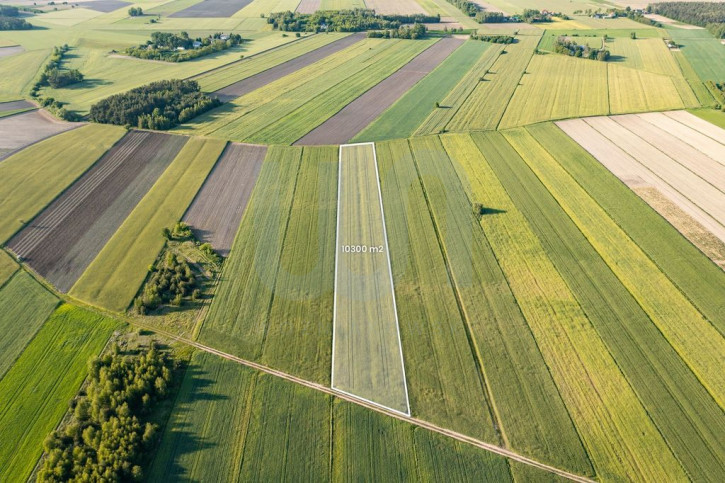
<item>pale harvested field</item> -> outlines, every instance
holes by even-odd
[[[503,10],[502,9],[484,1],[480,0],[471,0],[473,4],[474,3],[478,5],[488,12],[501,12],[508,15],[508,13]]]
[[[676,204],[671,201],[656,188],[643,187],[633,189],[636,193],[671,224],[692,243],[700,249],[705,255],[722,268],[725,269],[725,243],[716,237],[692,217],[679,208]]]
[[[408,400],[392,281],[375,158],[372,144],[340,146],[340,158],[337,233],[333,343],[332,387],[398,411],[409,413]],[[365,252],[346,252],[343,246],[365,247]]]
[[[665,131],[697,149],[713,159],[725,164],[725,145],[696,130],[685,125],[669,117],[662,113],[647,113],[637,115],[641,118]]]
[[[225,102],[240,97],[279,79],[295,72],[337,52],[365,39],[365,33],[357,33],[342,38],[261,72],[234,83],[219,90],[213,93],[221,100]]]
[[[454,38],[446,38],[437,42],[413,59],[407,64],[353,101],[336,114],[296,142],[297,145],[315,145],[340,144],[348,141],[357,135],[420,80],[433,70],[465,41]]]
[[[0,151],[5,151],[4,155],[0,154],[0,161],[12,153],[44,139],[82,125],[81,123],[71,123],[54,120],[50,115],[42,111],[37,110],[3,118],[0,118]]]
[[[706,180],[721,191],[725,193],[725,165],[718,162],[670,133],[642,120],[638,117],[633,115],[623,115],[610,118],[619,124],[638,136],[684,166],[697,175]]]
[[[696,203],[680,192],[679,187],[675,188],[644,166],[626,151],[619,147],[582,119],[574,119],[555,123],[615,175],[631,188],[654,187],[666,196],[682,210],[701,224],[719,239],[725,241],[725,219],[717,219],[711,214],[706,212]],[[704,200],[708,206],[714,205],[714,200]]]
[[[86,8],[100,12],[107,13],[112,12],[119,9],[127,6],[132,5],[132,3],[119,0],[93,0],[91,1],[84,2],[80,5],[84,8]]]
[[[426,12],[419,3],[414,0],[365,0],[365,4],[368,9],[372,9],[379,14],[399,14],[403,15],[410,14],[418,14],[416,13],[426,14]]]
[[[665,24],[671,25],[678,28],[687,29],[701,29],[702,27],[687,24],[679,22],[664,16],[657,14],[645,14],[644,16],[652,20]]]
[[[24,48],[21,46],[9,46],[7,47],[0,47],[0,58],[9,56],[14,55],[20,53],[24,51]]]
[[[7,243],[9,247],[61,291],[67,292],[115,232],[187,141],[185,137],[145,132],[131,132],[112,148],[86,173]]]
[[[313,13],[319,9],[322,0],[301,0],[296,10],[296,12],[307,14]]]
[[[250,4],[253,0],[205,0],[173,14],[168,17],[183,18],[223,18],[230,17],[238,11]]]
[[[215,250],[223,256],[228,256],[244,212],[259,173],[268,147],[230,143],[200,190],[183,219],[187,223],[191,226],[197,238],[203,242],[209,242]]]
[[[709,122],[686,111],[670,111],[663,114],[713,139],[721,144],[725,144],[725,129],[719,127]]]
[[[25,100],[17,100],[19,101],[0,102],[0,112],[31,108],[35,107],[33,104]]]

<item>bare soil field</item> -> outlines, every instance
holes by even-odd
[[[80,4],[81,7],[96,11],[105,13],[109,13],[129,5],[132,3],[119,0],[92,0]]]
[[[721,144],[725,143],[725,129],[719,127],[709,122],[686,111],[670,111],[663,114],[691,128],[696,130],[702,134],[706,135]]]
[[[169,17],[184,18],[223,18],[230,17],[235,13],[250,4],[253,0],[205,0],[200,3],[191,6],[178,12],[169,15]]]
[[[19,101],[0,102],[0,112],[12,111],[20,109],[32,108],[35,107],[33,104],[25,100],[17,100]]]
[[[20,53],[24,51],[24,48],[21,46],[10,46],[6,47],[0,47],[0,58],[6,57]]]
[[[190,225],[199,241],[210,243],[214,249],[224,257],[228,257],[235,236],[267,152],[267,147],[234,143],[229,143],[182,220]]]
[[[639,117],[660,128],[670,135],[675,137],[690,145],[718,162],[725,163],[725,145],[713,139],[699,131],[674,120],[663,113],[658,112],[639,114]]]
[[[2,118],[0,118],[0,154],[0,161],[16,151],[47,138],[82,125],[81,123],[69,123],[56,120],[42,110],[38,110]]]
[[[555,123],[615,175],[632,189],[639,188],[656,188],[672,202],[721,240],[725,242],[725,219],[721,214],[725,207],[724,197],[723,193],[715,189],[705,181],[691,173],[687,174],[672,166],[678,164],[673,161],[667,161],[658,155],[659,165],[655,161],[635,157],[654,153],[650,150],[638,150],[631,152],[617,145],[583,119],[574,119]],[[675,170],[683,174],[683,179],[679,180],[672,177]],[[714,213],[709,213],[708,209],[712,209]],[[646,167],[644,163],[648,163],[650,168]]]
[[[368,9],[373,9],[378,14],[398,14],[402,15],[419,13],[423,14],[427,13],[417,1],[413,0],[365,0],[365,4]]]
[[[410,89],[414,85],[433,70],[455,50],[464,43],[464,40],[453,38],[444,38],[431,46],[394,73],[353,101],[336,114],[296,142],[295,145],[314,145],[339,144],[347,142],[360,132]],[[421,100],[421,102],[430,102],[430,100]]]
[[[319,9],[322,0],[301,0],[297,8],[296,7],[296,12],[307,14],[313,13]]]
[[[342,38],[295,58],[237,82],[214,92],[221,101],[225,102],[240,97],[309,65],[365,39],[366,33],[356,33]]]
[[[61,291],[67,292],[154,183],[188,140],[184,137],[145,132],[131,132],[112,148],[87,172],[67,190],[44,210],[8,243],[9,247]]]
[[[709,258],[719,266],[725,270],[725,243],[719,239],[655,188],[642,187],[644,188],[634,188],[635,192],[663,217],[667,220],[692,243],[696,246]]]

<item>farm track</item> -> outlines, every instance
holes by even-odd
[[[221,100],[225,102],[245,95],[270,83],[282,78],[346,48],[365,39],[365,33],[359,33],[347,36],[318,48],[244,79],[218,90],[213,93]]]
[[[380,413],[462,442],[508,458],[523,464],[536,468],[572,481],[584,483],[594,483],[594,480],[545,464],[512,451],[500,446],[488,443],[460,433],[411,416],[406,416],[396,411],[387,409],[335,390],[322,384],[312,382],[282,371],[274,369],[265,365],[241,358],[214,348],[160,329],[154,326],[148,326],[135,320],[127,322],[132,324],[161,334],[169,338],[200,350],[256,370],[285,380],[335,397]]]
[[[340,144],[348,141],[359,133],[424,77],[432,71],[452,53],[463,44],[464,40],[453,38],[446,38],[437,42],[421,53],[397,71],[364,93],[322,124],[297,141],[294,145],[307,145]]]
[[[238,11],[250,4],[253,0],[206,0],[169,15],[169,18],[226,18],[231,17]]]
[[[231,142],[227,147],[182,220],[190,225],[200,241],[209,243],[223,256],[228,256],[235,236],[258,176],[267,151],[267,146],[246,145]]]
[[[114,147],[81,178],[49,206],[8,243],[8,247],[24,259],[61,291],[68,290],[103,247],[133,208],[141,199],[185,143],[187,139],[163,134],[140,132],[132,132]]]

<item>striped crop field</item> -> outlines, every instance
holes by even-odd
[[[482,42],[466,42],[454,52],[433,71],[420,81],[389,108],[364,130],[352,139],[351,142],[372,141],[410,137],[415,131],[435,109],[434,100],[438,99],[442,101],[446,97],[477,63],[489,48],[490,44]]]
[[[498,427],[502,431],[504,441],[517,450],[581,474],[592,474],[591,464],[531,331],[519,307],[471,206],[464,187],[438,137],[411,139],[410,144],[439,237],[439,242],[446,256],[454,287],[464,315],[476,355],[483,370]]]
[[[458,163],[471,185],[471,198],[502,213],[481,216],[481,224],[532,332],[559,388],[567,408],[588,451],[598,475],[626,474],[629,478],[642,479],[656,478],[681,474],[681,469],[634,393],[571,291],[556,269],[522,214],[518,211],[486,162],[486,156],[512,157],[511,148],[499,133],[475,134],[481,152],[476,156],[476,144],[467,136],[445,137],[444,143],[454,162]]]
[[[11,367],[58,304],[58,299],[24,271],[18,271],[0,290],[0,306],[2,310],[0,314],[0,359],[0,380]]]
[[[506,137],[585,235],[621,281],[637,300],[663,334],[721,406],[725,403],[723,373],[718,369],[725,349],[725,339],[722,335],[669,279],[605,211],[526,130],[506,132]]]
[[[49,203],[78,178],[102,156],[125,132],[123,128],[93,124],[81,127],[40,142],[21,151],[6,159],[0,163],[0,210],[3,214],[3,220],[0,226],[0,241],[5,241],[28,222]]]
[[[576,58],[556,55],[536,55],[532,59],[500,122],[500,129],[554,119],[560,119],[586,115],[600,115],[609,113],[607,75],[607,66],[604,62],[589,61]],[[537,102],[530,102],[535,98]]]
[[[435,229],[408,142],[399,140],[376,145],[391,260],[395,260],[393,272],[407,380],[412,410],[416,416],[490,442],[498,442],[500,437],[494,429],[491,406],[487,403],[486,388],[476,362],[475,354],[467,338],[467,331],[446,266],[445,258],[437,239]]]
[[[255,0],[233,15],[233,17],[259,17],[263,14],[268,14],[272,12],[279,12],[290,11],[294,12],[301,0]]]
[[[539,41],[539,36],[519,36],[517,43],[506,45],[495,62],[481,78],[475,88],[457,111],[446,128],[450,131],[460,131],[490,129],[496,129],[516,89],[525,73],[534,49]]]
[[[683,77],[676,78],[635,69],[615,64],[608,64],[610,112],[613,114],[631,112],[653,111],[698,106],[697,98]]]
[[[118,322],[69,305],[63,305],[55,311],[5,376],[0,382],[0,425],[3,429],[3,443],[0,447],[0,478],[5,481],[24,481],[28,479],[43,450],[42,443],[50,431],[54,429],[68,409],[68,402],[77,392],[86,374],[86,365],[89,358],[100,353],[113,330],[121,326]]]
[[[492,170],[545,248],[547,254],[574,293],[579,303],[616,361],[646,410],[687,473],[697,479],[721,472],[725,463],[722,457],[724,444],[722,432],[717,429],[723,425],[723,419],[720,408],[637,302],[553,197],[517,153],[500,142],[501,155],[486,141],[481,147]],[[558,146],[562,132],[550,124],[543,124],[528,128],[540,143],[546,139]],[[639,209],[646,213],[651,210]]]
[[[296,58],[306,53],[335,41],[346,35],[333,33],[325,35],[315,35],[254,56],[248,59],[232,63],[200,75],[195,78],[205,92],[211,92],[216,91],[239,81]]]
[[[165,243],[160,231],[179,221],[223,151],[227,142],[201,138],[192,138],[185,145],[163,174],[130,214],[71,289],[70,294],[80,299],[112,310],[123,311],[128,307],[146,276],[149,267],[154,261]]]

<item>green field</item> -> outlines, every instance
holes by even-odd
[[[6,159],[0,165],[0,208],[5,222],[0,225],[0,242],[6,241],[79,177],[117,141],[126,132],[120,127],[100,125],[88,125],[58,135],[33,145]]]
[[[460,82],[479,60],[490,45],[483,42],[466,42],[441,63],[437,68],[420,81],[364,130],[352,139],[351,142],[370,141],[377,141],[410,137],[435,108],[433,99],[443,99]]]
[[[18,269],[18,265],[13,259],[13,257],[6,252],[0,249],[0,288],[4,285]]]
[[[58,304],[58,299],[24,271],[20,271],[0,289],[0,305],[3,309],[0,315],[0,366],[0,380],[4,376]]]
[[[161,234],[162,228],[173,226],[183,215],[224,149],[226,142],[201,138],[192,138],[185,144],[180,153],[136,207],[71,289],[70,294],[80,299],[111,310],[122,311],[128,307],[146,276],[149,267],[154,261],[165,243]]]
[[[672,28],[667,30],[667,32],[677,44],[681,46],[680,50],[688,60],[703,82],[709,80],[720,82],[725,78],[725,54],[723,51],[723,46],[718,39],[713,38],[711,34],[705,29],[692,30]]]
[[[100,353],[113,330],[119,327],[118,322],[69,305],[62,305],[48,320],[10,370],[0,382],[0,425],[3,429],[3,443],[0,447],[0,477],[5,481],[26,481],[43,451],[42,442],[56,426],[68,409],[68,402],[77,392],[86,374],[86,365],[89,358]]]
[[[382,201],[380,197],[374,148],[372,144],[340,146],[340,159],[338,212],[337,255],[335,282],[335,315],[332,387],[405,413],[409,412],[408,397],[398,329],[394,290],[390,268]]]

